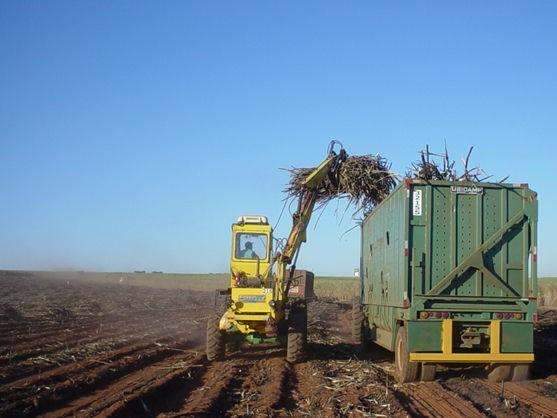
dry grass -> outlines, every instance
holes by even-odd
[[[83,273],[69,272],[67,273],[41,273],[45,275],[67,275],[68,279],[75,278],[76,274],[83,280],[105,283],[119,283],[123,284],[168,289],[188,289],[204,291],[227,288],[229,284],[228,280],[229,276],[223,273],[215,274],[194,274],[130,273]],[[330,277],[324,276],[315,278],[315,292],[318,297],[335,299],[341,301],[351,301],[355,293],[358,280],[353,277]],[[540,306],[557,307],[557,278],[550,278],[539,279],[539,288]]]
[[[76,275],[82,280],[100,283],[118,283],[127,285],[142,286],[166,289],[188,289],[204,291],[212,291],[229,287],[229,276],[223,273],[213,274],[176,274],[170,273],[166,274],[158,273],[109,273],[77,272],[47,273],[39,273],[45,276],[67,277],[67,279],[75,279]],[[332,298],[343,301],[351,300],[356,284],[356,279],[349,277],[316,277],[314,286],[317,297]]]
[[[557,307],[557,277],[550,277],[546,278],[539,279],[539,286],[540,306],[553,307]]]

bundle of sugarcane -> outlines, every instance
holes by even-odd
[[[445,143],[445,148],[444,153],[437,153],[431,152],[427,144],[425,149],[420,151],[420,160],[413,163],[406,175],[407,178],[417,179],[429,181],[434,180],[459,181],[468,182],[483,182],[493,177],[485,173],[485,171],[478,166],[471,168],[469,167],[470,157],[474,147],[470,147],[466,157],[462,159],[463,170],[463,174],[458,174],[455,168],[455,161],[451,160]],[[508,176],[499,181],[499,184],[507,180]],[[441,162],[437,161],[442,158]]]
[[[336,198],[345,198],[359,210],[368,213],[390,193],[396,184],[395,176],[390,170],[390,165],[385,158],[378,155],[364,155],[362,156],[350,156],[341,164],[335,179],[327,177],[316,191],[318,203],[324,204]],[[307,189],[304,182],[307,177],[314,169],[310,168],[290,168],[290,180],[284,191],[288,198],[299,198]]]
[[[455,173],[453,168],[454,166],[454,162],[450,162],[447,150],[445,149],[445,155],[437,154],[430,152],[428,144],[425,149],[420,151],[420,161],[412,163],[410,170],[405,177],[409,178],[418,179],[427,181],[432,180],[454,180]],[[436,157],[443,157],[443,167],[441,168],[440,164],[434,159]]]

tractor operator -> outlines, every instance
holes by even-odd
[[[251,241],[247,241],[244,246],[244,250],[241,251],[240,256],[241,258],[246,259],[256,259],[260,258],[258,256],[253,249],[253,245]]]

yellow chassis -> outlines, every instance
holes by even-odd
[[[442,353],[425,353],[411,352],[409,355],[409,361],[444,363],[529,363],[534,361],[534,353],[501,353],[500,349],[501,335],[501,321],[497,320],[490,321],[490,353],[454,353],[452,345],[453,337],[453,328],[452,319],[447,319],[442,321]]]
[[[277,319],[277,312],[271,307],[270,303],[273,299],[273,288],[232,288],[231,292],[232,306],[226,311],[221,319],[219,326],[220,330],[227,330],[234,327],[241,333],[246,334],[257,332],[261,332],[265,327],[266,322],[270,318]]]

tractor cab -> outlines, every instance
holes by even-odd
[[[220,321],[219,328],[224,331],[238,331],[246,336],[247,342],[259,342],[265,339],[261,337],[266,334],[266,327],[275,322],[276,314],[274,308],[272,282],[272,228],[265,216],[240,216],[232,226],[230,304],[228,309]]]
[[[231,288],[240,287],[268,287],[271,275],[272,229],[268,222],[267,217],[263,216],[240,216],[237,221],[232,226],[232,244],[231,267]]]

